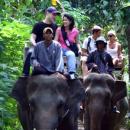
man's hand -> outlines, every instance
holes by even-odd
[[[81,49],[79,49],[78,54],[81,55],[82,53]]]
[[[61,78],[65,80],[66,80],[66,77],[58,72],[55,73],[51,75],[53,75],[57,77],[57,78]]]
[[[93,66],[91,70],[93,72],[97,72],[98,73],[99,72],[98,67],[96,64],[93,64]]]
[[[82,48],[81,55],[84,56],[88,56],[87,52],[84,48],[84,51]]]
[[[99,67],[95,64],[93,64],[93,67],[95,68]]]

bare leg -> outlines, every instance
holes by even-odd
[[[88,72],[88,68],[85,61],[82,61],[82,71],[83,77],[87,76],[89,71]]]
[[[114,60],[113,58],[113,63],[115,67],[118,65],[119,60],[120,59],[116,58]]]

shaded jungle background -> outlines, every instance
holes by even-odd
[[[23,58],[24,48],[25,44],[29,44],[29,40],[32,27],[36,22],[42,20],[45,16],[43,12],[46,8],[52,4],[50,0],[0,0],[0,129],[5,130],[20,130],[21,128],[20,124],[17,117],[16,104],[15,100],[11,99],[9,95],[13,85],[18,76],[22,75]],[[123,51],[126,58],[125,71],[124,75],[124,79],[127,83],[128,87],[128,96],[130,92],[129,85],[130,87],[129,78],[129,74],[128,67],[129,69],[128,61],[130,61],[130,58],[127,56],[130,55],[130,48],[128,45],[127,38],[130,42],[130,36],[125,34],[127,31],[130,32],[128,29],[130,21],[130,1],[128,0],[70,0],[60,0],[64,6],[65,10],[74,16],[76,21],[76,25],[80,31],[80,40],[83,41],[85,37],[89,35],[91,31],[92,26],[96,24],[104,28],[103,32],[105,36],[110,29],[114,29],[117,33],[119,41],[122,45],[124,49]],[[130,123],[128,119],[125,123],[126,128],[130,128]],[[56,20],[59,26],[61,23],[61,17],[59,16]],[[61,7],[57,4],[58,11],[61,11]]]

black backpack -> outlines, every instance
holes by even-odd
[[[89,37],[88,40],[87,49],[89,55],[89,51],[88,50],[91,50],[90,44],[91,42],[91,37]]]

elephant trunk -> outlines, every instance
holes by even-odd
[[[91,115],[90,120],[90,130],[101,130],[101,119],[97,118],[96,115]]]
[[[93,104],[95,105],[91,105],[93,106],[89,108],[89,112],[90,122],[90,130],[101,130],[103,118],[104,116],[104,108],[102,104],[101,103],[97,103],[98,105]]]

